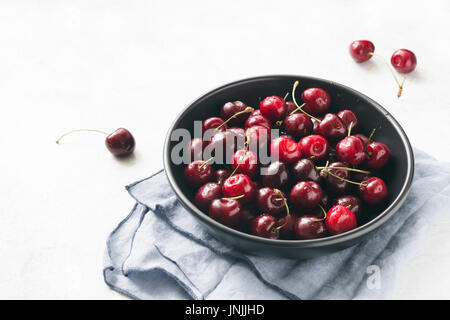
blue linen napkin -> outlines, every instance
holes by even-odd
[[[104,280],[114,290],[136,299],[358,299],[386,297],[395,282],[395,268],[400,263],[408,263],[408,254],[415,243],[425,231],[427,223],[437,221],[437,216],[445,211],[450,198],[450,164],[442,164],[420,150],[415,150],[415,176],[410,192],[404,204],[389,222],[377,230],[367,239],[355,246],[332,254],[304,261],[275,257],[263,257],[240,252],[215,239],[182,207],[169,185],[164,172],[160,171],[150,177],[127,186],[127,190],[137,202],[129,214],[108,237],[104,266]]]

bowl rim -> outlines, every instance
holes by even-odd
[[[164,144],[163,157],[164,170],[170,185],[183,206],[192,214],[208,225],[238,238],[252,242],[276,247],[315,248],[335,245],[356,239],[374,231],[385,223],[388,219],[392,217],[405,200],[411,186],[414,174],[414,159],[412,147],[406,134],[403,129],[397,121],[387,110],[374,100],[354,89],[336,82],[321,78],[299,75],[284,75],[266,75],[242,79],[228,83],[204,93],[189,104],[179,113],[171,125],[167,133]],[[181,118],[193,108],[195,104],[209,96],[214,94],[230,86],[239,85],[260,80],[282,79],[289,78],[307,79],[312,81],[327,82],[331,85],[347,90],[361,99],[369,103],[385,115],[398,133],[402,141],[406,148],[406,155],[407,177],[398,195],[387,208],[376,217],[365,224],[347,232],[340,234],[317,239],[305,240],[292,240],[268,239],[256,236],[239,231],[226,226],[216,221],[196,207],[182,191],[176,182],[170,163],[170,139],[172,132],[177,126]]]

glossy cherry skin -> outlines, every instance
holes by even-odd
[[[360,127],[359,121],[356,115],[353,111],[346,109],[337,113],[337,115],[341,120],[347,128],[347,132],[350,128],[350,123],[351,125],[351,133],[356,133],[359,131]]]
[[[317,130],[316,130],[318,134],[324,137],[328,140],[333,141],[338,141],[344,138],[347,134],[347,128],[342,121],[338,116],[334,114],[329,113],[326,114],[318,125]]]
[[[319,135],[310,135],[301,139],[298,144],[301,150],[303,157],[308,158],[313,161],[317,161],[323,158],[327,155],[329,145],[327,140],[323,137]]]
[[[288,184],[289,180],[289,176],[287,167],[285,163],[280,161],[274,161],[267,167],[261,173],[261,181],[263,186],[281,189],[284,189]]]
[[[268,145],[270,141],[271,137],[271,130],[264,126],[256,125],[247,129],[245,134],[249,141],[249,149],[257,154],[260,152],[268,153]]]
[[[232,161],[232,169],[234,170],[237,168],[236,172],[245,174],[252,178],[256,177],[259,173],[259,168],[258,159],[257,155],[253,152],[249,150],[245,151],[246,150],[238,150],[234,155]]]
[[[216,117],[211,117],[206,119],[205,119],[202,124],[202,131],[204,134],[207,130],[214,129],[215,129],[220,126],[224,123],[224,120],[222,118]],[[220,131],[226,131],[227,127],[227,124],[225,124],[217,130]]]
[[[285,101],[283,98],[276,96],[270,96],[262,100],[260,104],[260,109],[262,116],[263,116],[274,123],[275,122],[281,120],[285,117],[287,108]]]
[[[199,187],[213,180],[214,176],[214,171],[212,167],[209,163],[204,164],[204,161],[197,160],[199,161],[194,161],[187,165],[184,172],[184,177],[188,184],[194,187]]]
[[[241,220],[242,210],[242,206],[239,201],[231,199],[226,199],[220,198],[222,199],[216,199],[212,201],[209,207],[208,213],[210,217],[224,225],[229,227],[234,228],[238,226]]]
[[[417,59],[415,55],[412,51],[405,49],[399,49],[392,54],[391,59],[391,63],[392,65],[398,72],[403,73],[409,73],[413,71],[416,67],[417,63]]]
[[[342,205],[335,205],[327,212],[327,216],[325,220],[326,227],[331,235],[335,235],[343,233],[351,230],[357,228],[357,222],[355,214],[344,206]]]
[[[327,230],[324,221],[319,219],[313,215],[305,215],[298,218],[295,224],[294,228],[297,240],[306,240],[322,238],[327,236]]]
[[[335,194],[343,194],[349,192],[351,187],[349,183],[334,176],[322,169],[321,174],[325,179],[327,190]],[[334,162],[329,165],[327,170],[333,174],[342,178],[349,180],[350,171],[346,170],[338,169],[332,169],[335,167],[343,167],[347,168],[349,164],[342,162]]]
[[[302,181],[294,185],[294,186],[291,190],[289,198],[294,207],[301,211],[306,211],[311,210],[317,206],[320,202],[322,197],[322,190],[320,186],[316,183],[312,181]]]
[[[358,187],[358,192],[362,200],[367,203],[373,205],[379,204],[383,202],[387,197],[388,193],[386,185],[383,180],[377,177],[372,177],[361,182],[363,184]]]
[[[115,156],[120,157],[127,156],[133,153],[135,148],[135,141],[133,136],[128,130],[123,128],[119,128],[107,136],[105,140],[105,144],[108,150]]]
[[[251,233],[256,236],[271,239],[279,239],[279,231],[276,229],[277,225],[277,219],[273,216],[268,214],[264,214],[255,218],[252,223],[251,228]]]
[[[296,142],[286,137],[279,137],[273,140],[272,140],[270,148],[271,156],[274,161],[281,161],[289,165],[300,159],[302,155],[300,148]]]
[[[354,213],[355,216],[358,221],[361,219],[362,215],[362,202],[358,197],[351,195],[343,195],[333,200],[333,205],[341,205],[345,207]]]
[[[247,107],[248,106],[244,103],[240,101],[235,101],[233,102],[228,102],[223,105],[221,109],[221,118],[227,120],[236,114],[236,113],[244,111]],[[234,118],[230,119],[228,123],[228,125],[233,126],[244,126],[245,122],[248,118],[250,115],[250,113],[242,113]]]
[[[319,183],[321,179],[319,173],[316,169],[315,164],[309,159],[304,158],[295,162],[292,166],[290,171],[294,182],[303,181],[313,181],[317,183]]]
[[[367,157],[364,144],[360,138],[353,136],[348,136],[341,140],[336,146],[336,153],[339,160],[346,162],[352,166],[360,164],[365,161]]]
[[[288,101],[284,102],[286,103],[286,108],[287,106],[286,112],[286,116],[287,116],[293,112],[293,111],[297,109],[297,107],[293,101]]]
[[[188,148],[190,155],[190,159],[191,161],[202,160],[203,158],[203,151],[205,147],[206,147],[208,143],[202,139],[200,138],[193,138],[189,143]]]
[[[330,106],[331,100],[330,95],[324,90],[320,88],[311,88],[304,90],[301,96],[304,103],[306,104],[303,109],[308,113],[314,115],[321,115],[327,112]]]
[[[367,145],[367,150],[368,158],[365,163],[366,167],[370,169],[376,170],[381,168],[385,166],[389,160],[390,156],[390,149],[384,143],[376,142],[372,142]]]
[[[286,198],[285,194],[281,191],[268,187],[263,187],[256,192],[256,200],[257,206],[260,212],[263,212],[277,217],[286,212],[286,207],[282,197]]]
[[[278,226],[280,226],[279,233],[281,239],[291,240],[295,239],[295,225],[298,218],[297,214],[292,213],[288,216],[286,215],[278,219],[278,223],[277,221]]]
[[[243,195],[245,197],[238,199],[242,203],[249,203],[254,199],[256,191],[254,182],[250,178],[249,176],[242,174],[236,174],[231,177],[227,178],[224,182],[222,186],[222,192],[225,198],[237,197]]]
[[[226,169],[220,169],[215,171],[214,178],[213,180],[220,185],[223,185],[223,182],[230,176],[231,172],[230,170]]]
[[[268,119],[262,115],[260,110],[258,109],[253,112],[248,118],[245,123],[245,128],[247,129],[254,126],[263,126],[271,130],[272,126],[272,125],[269,119]]]
[[[213,200],[218,199],[222,197],[222,186],[217,183],[213,182],[209,182],[204,185],[200,188],[198,190],[196,194],[194,202],[200,209],[204,210],[208,210],[208,209],[210,205]]]
[[[350,45],[349,50],[350,54],[355,61],[358,62],[363,62],[369,60],[372,56],[373,55],[369,53],[374,53],[375,49],[375,48],[374,44],[370,41],[366,40],[356,40],[358,41],[353,41]]]
[[[367,146],[369,142],[370,142],[368,137],[366,135],[362,134],[355,134],[354,136],[360,139],[361,139],[362,143],[363,141],[364,146]]]
[[[287,116],[284,121],[284,127],[287,133],[293,136],[298,139],[308,135],[312,133],[313,128],[313,124],[310,117],[303,113],[296,113]]]

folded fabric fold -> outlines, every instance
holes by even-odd
[[[105,255],[104,274],[105,282],[112,288],[135,299],[351,299],[378,298],[387,297],[395,281],[395,266],[399,263],[407,263],[408,253],[413,243],[418,240],[427,223],[421,217],[426,214],[428,223],[446,208],[436,205],[440,201],[448,201],[450,194],[450,165],[440,163],[421,151],[415,150],[415,176],[410,192],[403,206],[386,224],[377,230],[366,240],[353,247],[321,257],[304,261],[276,257],[252,255],[238,251],[213,238],[197,220],[182,207],[169,185],[164,172],[160,171],[150,177],[127,186],[127,190],[137,202],[130,213],[109,236]],[[380,270],[381,286],[367,285],[374,266]]]

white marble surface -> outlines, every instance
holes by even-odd
[[[444,1],[321,1],[109,1],[3,0],[0,4],[0,143],[1,147],[0,168],[0,259],[0,298],[93,298],[120,299],[124,297],[108,289],[102,279],[102,260],[106,237],[131,208],[133,203],[123,186],[161,169],[163,139],[170,123],[186,104],[209,89],[240,78],[268,74],[304,74],[331,79],[359,90],[385,106],[401,123],[414,145],[445,161],[450,161],[449,137],[450,103],[449,95],[450,65],[447,60],[450,44],[450,2]],[[450,298],[449,253],[450,217],[442,217],[441,223],[434,226],[414,253],[410,264],[402,267],[392,298]],[[374,59],[364,64],[356,64],[348,57],[347,46],[353,39],[372,39],[378,52],[388,57],[396,49],[404,47],[413,50],[418,58],[418,68],[406,80],[404,95],[400,100],[395,97],[396,86],[381,60]],[[75,128],[93,128],[110,131],[120,126],[131,129],[137,141],[136,157],[125,161],[117,161],[105,150],[102,135],[82,133],[68,137],[58,146],[54,141],[62,132]]]

